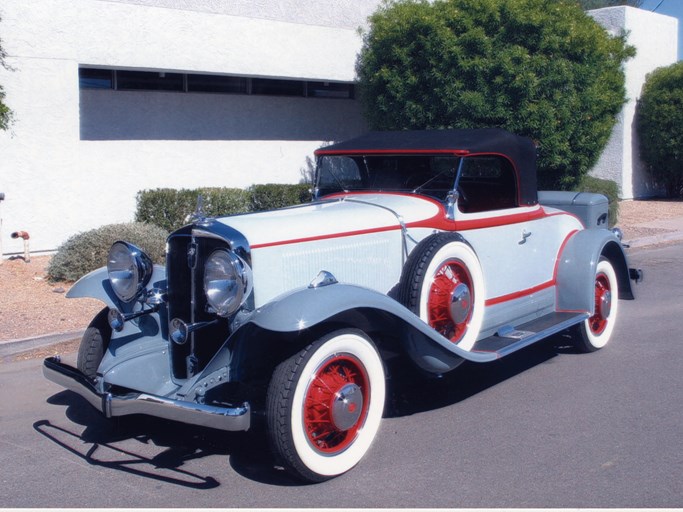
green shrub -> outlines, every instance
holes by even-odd
[[[358,89],[365,116],[371,128],[381,130],[500,127],[532,139],[538,143],[539,184],[540,188],[571,190],[596,162],[606,144],[625,99],[623,64],[636,51],[626,43],[625,34],[612,37],[574,2],[540,0],[396,0],[384,2],[372,16],[357,63]]]
[[[195,211],[197,206],[197,197],[201,194],[203,198],[203,211],[208,216],[221,216],[247,212],[251,210],[250,201],[250,194],[245,190],[233,188],[216,188],[183,189],[179,190],[164,188],[140,191],[137,195],[137,208],[135,216],[136,221],[154,224],[168,231],[172,231],[187,224],[187,217]]]
[[[293,185],[287,184],[258,184],[249,188],[251,208],[254,211],[258,211],[271,210],[288,206],[304,203],[311,200],[310,185],[306,184],[297,184]]]
[[[609,204],[609,226],[612,227],[617,224],[619,211],[619,188],[617,183],[611,180],[607,180],[585,175],[575,190],[578,192],[587,192],[603,194],[608,198]]]
[[[47,272],[49,279],[53,281],[74,281],[91,271],[106,265],[108,252],[113,243],[120,240],[129,242],[139,247],[156,263],[164,263],[165,257],[165,244],[168,232],[154,225],[141,223],[124,223],[107,225],[72,236],[60,246],[48,265]]]
[[[669,198],[683,197],[683,62],[680,61],[669,66],[657,69],[647,76],[637,108],[637,127],[640,137],[640,147],[641,155],[656,184],[664,187]]]

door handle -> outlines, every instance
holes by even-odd
[[[532,232],[528,231],[525,229],[523,229],[522,232],[521,237],[522,237],[520,241],[517,243],[520,245],[525,244],[527,240],[532,234]]]

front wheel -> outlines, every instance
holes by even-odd
[[[617,317],[618,309],[618,281],[613,267],[607,259],[602,258],[597,265],[594,286],[594,312],[592,316],[577,326],[574,333],[575,345],[580,352],[592,352],[598,350],[606,345],[612,335]]]
[[[109,308],[105,308],[96,315],[87,328],[83,336],[78,350],[77,361],[77,368],[85,375],[90,378],[94,378],[111,338],[112,331],[108,321]]]
[[[274,372],[267,394],[266,407],[268,434],[275,455],[288,469],[307,481],[320,482],[348,471],[358,463],[368,450],[379,428],[385,402],[385,379],[382,361],[373,343],[363,332],[353,329],[343,329],[322,337],[279,365]]]

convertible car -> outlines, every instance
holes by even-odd
[[[632,281],[640,279],[640,270],[630,268],[617,231],[608,229],[606,197],[597,194],[536,191],[536,149],[531,140],[498,129],[374,132],[318,150],[313,202],[273,211],[206,219],[199,206],[190,223],[168,236],[165,266],[153,265],[144,251],[122,240],[112,245],[106,266],[83,277],[69,290],[68,297],[94,297],[105,305],[84,333],[75,369],[56,357],[44,360],[44,375],[81,396],[108,417],[141,413],[227,431],[247,430],[260,421],[279,464],[307,481],[321,481],[347,472],[364,457],[377,433],[384,410],[388,360],[399,357],[417,372],[437,376],[455,369],[464,361],[489,363],[562,331],[571,333],[578,351],[589,352],[603,348],[613,335],[621,299],[633,299]]]

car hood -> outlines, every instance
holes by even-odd
[[[217,221],[239,231],[247,240],[252,249],[260,247],[280,244],[301,242],[336,236],[354,235],[394,229],[398,229],[401,225],[422,224],[443,215],[443,206],[434,200],[417,196],[397,194],[372,193],[337,195],[336,196],[311,203],[277,210],[219,218]]]

